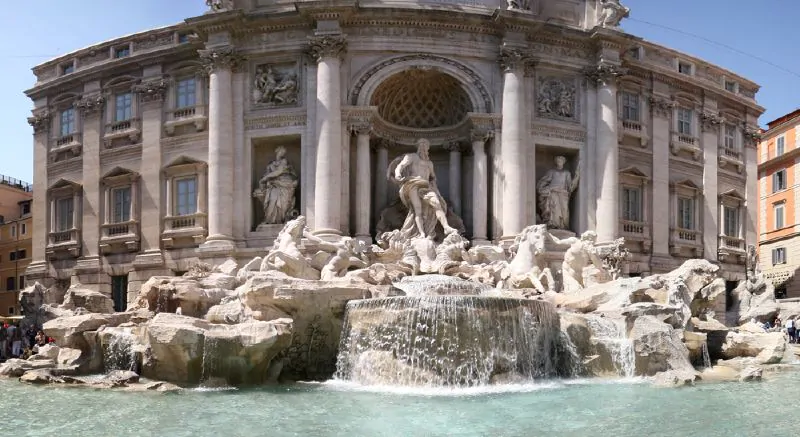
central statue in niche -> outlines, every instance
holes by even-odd
[[[552,229],[568,229],[570,224],[570,218],[569,203],[571,195],[578,186],[579,176],[579,170],[576,170],[574,177],[565,167],[566,159],[564,156],[556,156],[554,160],[555,162],[555,168],[549,170],[537,183],[537,190],[539,194],[539,206],[543,223]]]
[[[416,142],[417,152],[403,155],[395,159],[389,166],[387,178],[399,185],[399,196],[402,202],[409,210],[400,232],[407,239],[418,237],[427,238],[434,238],[436,226],[441,225],[445,234],[457,233],[458,231],[449,225],[447,219],[447,206],[437,186],[433,163],[429,157],[430,142],[426,139],[422,138]]]

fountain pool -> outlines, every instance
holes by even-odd
[[[611,435],[618,436],[665,435],[744,436],[772,434],[790,430],[795,424],[794,406],[774,399],[797,399],[800,395],[800,373],[776,374],[763,383],[730,383],[708,384],[682,389],[662,389],[634,380],[555,380],[530,385],[459,389],[364,389],[349,383],[334,382],[242,390],[207,391],[192,390],[176,393],[130,393],[119,391],[25,385],[12,380],[0,380],[0,427],[19,436],[57,435],[62,436],[252,436],[256,435],[283,436],[511,436],[556,435],[562,436]]]

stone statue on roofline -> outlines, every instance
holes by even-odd
[[[617,28],[622,20],[630,15],[630,9],[621,4],[620,0],[601,0],[601,13],[599,22],[601,27],[614,29]]]

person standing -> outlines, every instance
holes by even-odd
[[[795,343],[796,339],[796,332],[795,321],[791,318],[786,321],[786,328],[790,343]]]

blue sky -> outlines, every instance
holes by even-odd
[[[763,124],[800,106],[800,57],[796,56],[792,41],[796,15],[800,12],[798,0],[761,0],[757,3],[726,0],[622,0],[632,10],[631,19],[622,22],[625,31],[652,41],[704,59],[733,71],[762,85],[757,99],[768,110],[760,120]],[[41,0],[19,3],[10,13],[0,14],[0,58],[4,61],[0,83],[0,127],[3,155],[0,161],[0,173],[32,182],[32,130],[25,120],[30,115],[31,103],[22,93],[35,83],[30,67],[61,54],[105,40],[155,27],[177,23],[187,17],[201,14],[205,9],[204,0]],[[769,61],[778,66],[773,66],[753,58],[681,33],[691,33],[735,48],[740,51]],[[675,29],[681,32],[671,31],[659,26]]]

